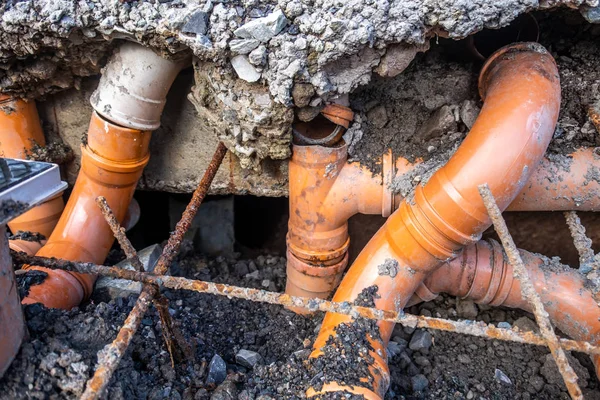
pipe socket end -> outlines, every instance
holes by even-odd
[[[531,53],[537,53],[546,56],[545,60],[551,62],[556,66],[555,60],[544,46],[536,42],[519,42],[502,47],[492,54],[485,62],[480,73],[478,83],[479,93],[483,101],[485,100],[488,87],[490,80],[490,75],[498,63],[504,60],[510,60],[514,58],[516,54],[528,52]]]
[[[128,128],[143,130],[156,130],[160,125],[160,119],[166,100],[166,96],[176,76],[190,62],[188,57],[181,60],[168,60],[157,54],[151,49],[135,43],[124,42],[115,52],[110,59],[104,71],[97,89],[90,98],[91,105],[99,114],[111,121]]]

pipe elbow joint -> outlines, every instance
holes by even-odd
[[[125,127],[142,130],[156,130],[160,125],[160,118],[166,102],[166,96],[173,82],[181,69],[190,63],[189,56],[178,60],[168,60],[157,54],[151,49],[132,42],[124,42],[111,57],[104,71],[97,89],[92,95],[90,101],[94,109],[102,116]]]
[[[436,172],[425,185],[420,185],[415,189],[414,196],[406,198],[362,251],[340,285],[333,300],[340,302],[351,301],[364,289],[376,285],[381,293],[375,304],[379,309],[400,311],[427,275],[458,255],[465,245],[478,241],[482,233],[491,223],[478,190],[479,185],[488,184],[501,210],[505,209],[522,189],[539,163],[552,137],[560,106],[560,85],[556,64],[550,54],[540,45],[533,43],[520,43],[502,48],[492,55],[484,65],[479,82],[484,105],[472,129],[448,163]],[[319,352],[329,336],[336,334],[333,328],[348,320],[328,313],[313,347],[313,353]],[[389,376],[379,366],[372,377],[380,389],[376,393],[386,393]],[[389,339],[394,324],[380,322],[379,327],[384,346]],[[395,273],[392,279],[386,274],[379,274],[380,267],[387,272],[386,262],[394,265]],[[375,360],[376,352],[370,351]]]

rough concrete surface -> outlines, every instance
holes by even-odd
[[[12,0],[4,3],[0,13],[0,90],[30,96],[38,96],[72,87],[80,87],[81,77],[98,74],[116,39],[134,40],[155,48],[165,55],[191,50],[208,76],[220,76],[222,81],[204,81],[198,90],[222,95],[240,84],[230,61],[239,52],[244,53],[259,42],[256,54],[244,61],[245,76],[260,77],[257,82],[247,84],[256,93],[260,92],[272,102],[285,106],[293,105],[291,93],[295,83],[310,83],[315,89],[315,102],[331,100],[367,83],[392,44],[403,43],[421,48],[432,36],[443,36],[459,39],[485,28],[497,28],[507,24],[519,15],[533,10],[567,6],[581,9],[588,20],[595,21],[597,0],[507,0],[492,2],[486,0],[466,1],[313,0],[225,1],[165,0],[122,2],[118,0],[56,0],[22,1]],[[237,120],[221,110],[240,110],[224,102],[211,109],[214,119],[227,128],[223,135],[229,136],[228,145],[242,160],[242,165],[258,169],[262,157],[281,158],[289,155],[282,151],[279,141],[289,139],[289,125],[281,126],[285,119],[277,110],[271,123],[263,118],[258,123],[253,116],[237,115]],[[266,136],[240,143],[238,133],[248,136]],[[274,138],[276,144],[266,152],[264,143]],[[196,102],[200,112],[204,104]]]
[[[162,126],[154,132],[150,145],[151,157],[137,188],[144,190],[157,190],[178,193],[190,193],[194,191],[211,159],[219,138],[205,125],[192,105],[184,96],[190,91],[193,83],[192,69],[181,73],[169,94],[162,118]],[[88,128],[92,109],[89,103],[89,97],[97,85],[98,80],[94,78],[85,78],[80,90],[71,90],[48,96],[47,101],[38,103],[39,111],[45,123],[46,133],[57,140],[62,140],[72,148],[75,154],[75,160],[66,165],[66,180],[73,185],[79,172],[81,151],[80,146]],[[261,174],[251,169],[242,169],[237,157],[228,153],[211,186],[211,194],[249,194],[263,196],[283,196],[287,194],[287,163],[266,159],[261,162]]]

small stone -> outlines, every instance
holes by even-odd
[[[530,384],[534,389],[538,393],[542,391],[545,385],[544,379],[540,376],[539,375],[535,375],[530,378],[529,382]]]
[[[136,282],[123,279],[118,279],[102,276],[96,282],[94,289],[94,298],[98,300],[108,301],[109,299],[126,298],[133,294],[140,294],[143,285],[139,282]],[[153,272],[156,263],[162,252],[162,247],[158,244],[154,244],[143,249],[138,252],[138,256],[144,268],[148,272]],[[135,269],[129,260],[124,260],[115,265],[119,268],[133,271]]]
[[[417,131],[417,135],[420,140],[425,141],[430,139],[439,137],[451,131],[455,131],[457,127],[452,106],[444,105],[434,112]]]
[[[265,279],[261,282],[261,286],[265,288],[268,288],[271,282],[269,281],[271,280]]]
[[[514,326],[518,328],[519,330],[524,331],[528,331],[537,332],[538,328],[535,322],[530,319],[530,318],[524,316],[519,318],[514,322]]]
[[[208,374],[206,380],[206,385],[217,385],[221,383],[226,379],[227,375],[226,363],[224,361],[217,353],[212,358],[209,367]]]
[[[470,364],[471,362],[471,360],[469,356],[465,354],[460,354],[459,356],[458,354],[457,360],[463,364]]]
[[[293,354],[295,358],[299,360],[307,360],[309,357],[312,350],[310,349],[302,349],[297,351],[296,350]]]
[[[201,10],[197,10],[197,11],[193,13],[183,27],[182,30],[183,33],[193,34],[200,35],[206,35],[208,28],[209,18],[207,13]]]
[[[309,106],[310,101],[315,93],[314,87],[308,83],[296,83],[292,90],[292,97],[294,101],[295,106],[301,108]]]
[[[262,356],[259,353],[243,349],[236,354],[235,358],[237,363],[245,367],[250,368],[254,368],[255,365],[263,362]]]
[[[465,100],[460,107],[460,117],[461,121],[465,124],[468,129],[471,129],[475,122],[479,114],[480,110],[475,101],[471,100]]]
[[[244,276],[248,274],[249,272],[249,268],[247,264],[245,262],[241,261],[239,262],[237,262],[234,267],[234,273],[239,276]]]
[[[213,391],[211,395],[210,400],[234,400],[238,398],[238,394],[236,382],[231,378],[236,375],[229,375],[231,376],[222,383]]]
[[[411,383],[413,391],[417,392],[421,391],[425,389],[429,386],[429,382],[427,378],[423,375],[419,374],[414,376],[411,379]]]
[[[474,319],[478,314],[478,308],[472,300],[464,299],[457,299],[456,311],[459,317],[470,319]]]
[[[388,123],[388,119],[387,112],[385,106],[381,105],[377,105],[367,112],[367,118],[370,123],[377,128],[382,128]]]
[[[422,330],[417,330],[413,335],[409,344],[409,348],[414,351],[418,351],[427,350],[431,347],[433,340],[432,335],[428,331]]]
[[[406,347],[401,345],[400,344],[393,341],[389,341],[387,348],[388,358],[392,358],[404,351]]]
[[[432,145],[431,145],[427,147],[427,151],[430,153],[432,153],[436,151],[436,147]]]
[[[249,39],[253,38],[265,43],[280,32],[287,24],[289,22],[281,10],[276,10],[276,11],[262,18],[255,19],[243,25],[234,31],[235,35],[240,38]]]
[[[600,6],[593,7],[587,6],[582,6],[581,8],[580,6],[580,11],[583,17],[590,23],[600,23]]]
[[[505,321],[501,322],[500,321],[497,325],[498,328],[505,329],[512,329],[511,324]]]
[[[245,275],[245,278],[248,279],[259,279],[260,277],[260,271],[256,270],[252,272]]]
[[[423,52],[429,49],[429,42],[427,42],[423,45],[419,46],[415,46],[403,44],[398,44],[389,46],[385,55],[381,59],[380,63],[375,70],[376,73],[383,77],[395,77],[407,68],[418,52]]]
[[[411,358],[410,357],[406,352],[402,352],[399,356],[399,367],[402,369],[404,369],[408,367],[412,362]]]
[[[427,367],[431,365],[431,363],[427,357],[421,356],[417,356],[419,357],[415,357],[414,361],[416,365],[418,365],[422,367]]]
[[[496,368],[495,371],[494,376],[496,380],[500,383],[507,385],[512,385],[512,381],[510,379],[504,372],[499,369]]]
[[[250,52],[248,56],[249,58],[249,62],[254,65],[257,66],[262,66],[266,64],[267,60],[267,50],[266,46],[262,45],[260,45],[255,49]]]
[[[234,39],[230,41],[229,46],[232,52],[239,54],[247,54],[258,47],[260,43],[257,39]]]
[[[298,119],[304,122],[309,122],[313,120],[316,116],[318,116],[321,110],[321,107],[305,107],[301,108],[297,108],[296,111],[296,115]]]
[[[262,74],[256,70],[254,66],[252,66],[248,60],[248,57],[244,55],[237,55],[231,59],[231,63],[239,78],[251,83],[259,80]]]

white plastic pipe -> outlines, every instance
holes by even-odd
[[[160,125],[160,119],[166,100],[166,96],[175,78],[184,66],[190,63],[189,57],[181,60],[168,60],[158,55],[151,49],[132,42],[125,42],[117,48],[106,65],[97,90],[93,93],[90,99],[91,104],[98,114],[107,119],[124,127],[142,130],[156,130]]]

